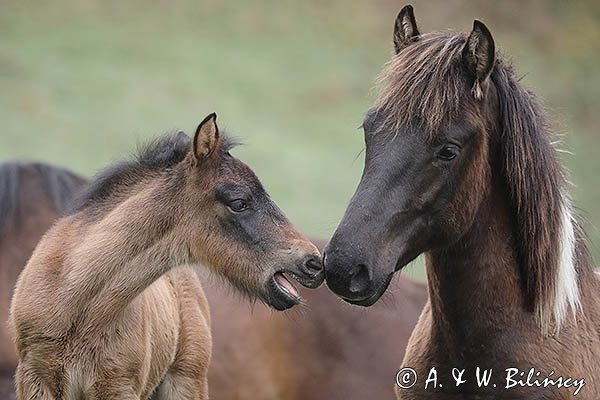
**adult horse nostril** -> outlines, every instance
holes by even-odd
[[[321,272],[323,269],[323,265],[320,258],[315,256],[311,256],[304,262],[304,266],[306,270],[307,271],[314,274]]]
[[[368,267],[363,264],[359,264],[352,270],[349,288],[350,292],[355,294],[363,292],[369,287],[371,281]]]

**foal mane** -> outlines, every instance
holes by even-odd
[[[491,165],[502,165],[502,174],[508,192],[516,237],[517,255],[525,299],[544,332],[559,331],[570,309],[575,313],[580,306],[579,290],[577,272],[590,267],[583,254],[586,250],[584,241],[576,236],[580,231],[573,218],[567,192],[566,176],[551,140],[553,135],[547,115],[534,94],[523,87],[515,76],[511,65],[498,56],[490,79],[497,92],[499,111],[498,128],[490,126],[488,134],[498,136],[496,140],[500,145],[501,162]],[[417,127],[432,139],[442,126],[459,117],[461,112],[480,109],[471,92],[472,81],[463,64],[462,51],[468,37],[462,33],[441,32],[420,35],[417,41],[400,50],[387,65],[379,79],[381,89],[376,108],[385,113],[386,123],[399,126]]]
[[[110,206],[118,201],[124,194],[128,187],[132,187],[148,177],[167,171],[183,160],[191,149],[191,138],[181,130],[176,133],[168,134],[143,144],[138,147],[132,158],[114,163],[99,172],[77,201],[70,213],[74,213],[92,208],[97,209]],[[219,149],[222,153],[227,152],[238,143],[225,135],[222,135]]]

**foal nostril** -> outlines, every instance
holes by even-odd
[[[367,266],[363,264],[358,264],[353,270],[351,274],[349,289],[350,292],[355,294],[363,292],[369,287],[370,281],[370,277],[369,270]]]
[[[323,269],[323,265],[320,258],[315,256],[312,256],[305,260],[304,265],[305,268],[309,273],[316,274],[322,271]]]

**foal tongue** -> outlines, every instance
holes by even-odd
[[[274,276],[274,278],[278,285],[282,288],[293,297],[298,298],[299,294],[297,290],[293,285],[281,272],[277,272]]]

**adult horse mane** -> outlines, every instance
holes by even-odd
[[[373,305],[385,291],[393,275],[421,253],[426,254],[430,298],[410,339],[403,365],[414,370],[423,381],[435,366],[439,385],[396,389],[398,399],[446,399],[450,396],[513,399],[600,398],[600,386],[597,354],[600,350],[600,281],[594,270],[584,234],[572,215],[565,174],[553,145],[554,138],[548,116],[533,93],[522,86],[509,63],[497,52],[491,33],[481,21],[475,21],[469,34],[450,32],[420,33],[411,6],[403,7],[394,24],[394,55],[380,76],[381,94],[363,122],[366,146],[364,171],[359,185],[324,254],[327,285],[349,303],[365,306]],[[480,385],[475,378],[478,369],[488,369],[498,376],[505,374],[505,382],[494,381],[494,385]],[[456,368],[463,370],[466,381],[456,386]]]

